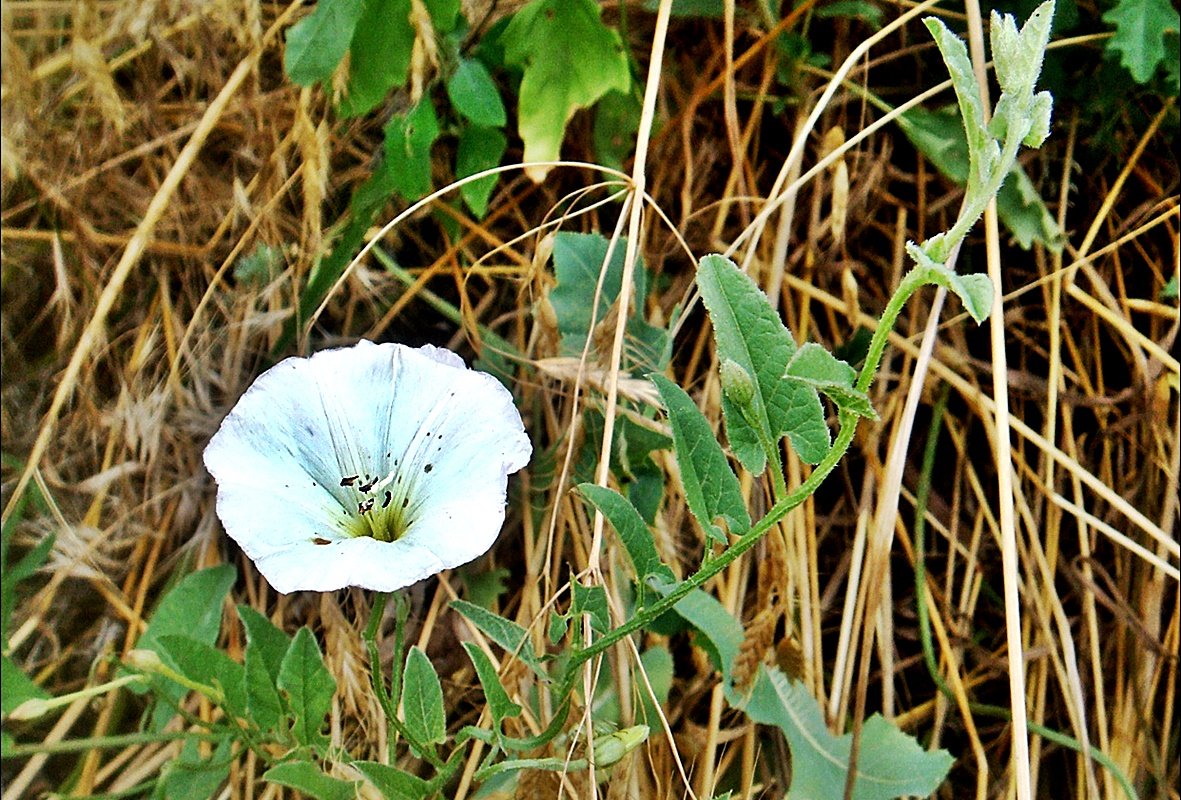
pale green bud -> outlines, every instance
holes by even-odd
[[[720,367],[720,373],[723,392],[727,398],[740,407],[746,407],[750,405],[754,395],[755,388],[753,380],[747,371],[740,365],[731,359],[724,359]]]
[[[609,767],[617,763],[646,740],[649,734],[649,727],[645,725],[638,725],[628,728],[619,730],[612,733],[599,736],[593,740],[594,761],[597,768]]]

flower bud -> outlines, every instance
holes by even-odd
[[[740,407],[746,407],[750,405],[755,389],[753,381],[748,372],[739,364],[731,359],[724,359],[720,367],[721,382],[723,391],[726,397]]]
[[[649,734],[649,728],[645,725],[639,725],[616,731],[612,733],[599,736],[594,739],[593,746],[596,768],[609,767],[619,762],[625,756],[646,740]]]

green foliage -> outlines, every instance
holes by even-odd
[[[620,294],[627,241],[621,238],[613,246],[603,235],[560,232],[553,239],[553,264],[557,284],[551,291],[548,298],[556,318],[561,341],[561,354],[579,357],[594,327],[605,320]],[[667,362],[669,345],[667,332],[647,323],[643,316],[648,290],[648,273],[638,258],[633,273],[632,307],[627,316],[627,337],[624,367],[633,372],[661,371]],[[592,302],[601,281],[602,285],[597,306]]]
[[[380,793],[383,800],[421,800],[432,793],[429,784],[418,777],[391,766],[369,761],[357,761],[352,764]]]
[[[298,631],[280,665],[277,687],[285,698],[293,718],[292,732],[298,744],[321,749],[327,742],[322,732],[325,717],[329,713],[336,686],[333,676],[324,663],[317,643],[310,629],[304,627]]]
[[[540,677],[545,678],[547,674],[532,649],[527,631],[519,625],[479,606],[460,600],[454,600],[449,606],[461,614],[493,641],[527,665]]]
[[[16,605],[16,586],[31,576],[47,562],[55,540],[52,534],[45,536],[13,565],[9,566],[9,550],[16,523],[22,518],[29,502],[44,506],[44,500],[34,485],[25,493],[0,532],[0,645],[2,649],[0,656],[0,708],[6,716],[15,708],[26,700],[48,698],[49,694],[26,675],[10,656],[9,631]],[[19,463],[14,461],[13,466],[20,467]]]
[[[331,2],[317,4],[311,13],[291,28],[287,33],[284,57],[284,70],[292,81],[303,86],[309,86],[329,79],[348,50],[354,31],[365,9],[365,0],[335,0]]]
[[[216,796],[218,790],[228,777],[233,759],[233,739],[226,735],[220,739],[210,756],[202,758],[199,751],[200,743],[194,738],[186,741],[179,756],[164,766],[152,796],[156,800],[205,800]]]
[[[400,195],[409,200],[418,200],[432,191],[432,171],[431,149],[440,133],[439,122],[431,98],[424,98],[409,111],[392,117],[383,129],[385,134],[385,160],[382,167],[390,177],[391,184]]]
[[[343,117],[353,117],[365,114],[377,107],[392,88],[407,82],[416,30],[410,22],[411,0],[366,0],[363,13],[355,25],[349,46],[349,72],[345,95],[340,104],[339,111]]]
[[[611,90],[627,93],[631,85],[631,76],[625,51],[619,33],[602,24],[600,6],[593,0],[534,0],[515,14],[502,36],[506,62],[524,70],[519,92],[518,131],[525,144],[524,160],[528,162],[557,160],[567,124],[575,111],[591,106]],[[541,180],[549,169],[539,168],[530,172],[534,179]]]
[[[471,642],[464,642],[463,646],[473,664],[478,678],[483,688],[489,711],[492,716],[495,732],[500,735],[503,719],[518,717],[522,712],[522,708],[511,700],[508,693],[505,689],[489,656],[475,644]]]
[[[446,722],[443,696],[440,681],[431,661],[424,651],[415,646],[410,648],[403,673],[402,698],[406,728],[420,742],[430,745],[442,743],[446,737]]]
[[[720,518],[725,519],[731,533],[740,534],[750,528],[750,519],[737,477],[731,469],[708,421],[685,391],[663,376],[654,373],[650,378],[656,385],[667,410],[674,437],[674,447],[690,511],[711,539],[723,546],[727,544],[726,533],[714,522]]]
[[[1131,74],[1138,83],[1145,84],[1151,80],[1161,66],[1169,68],[1169,61],[1176,62],[1176,44],[1181,27],[1181,14],[1175,5],[1167,0],[1118,0],[1115,6],[1103,14],[1103,20],[1115,26],[1115,33],[1106,45],[1108,52],[1118,54],[1120,62]],[[1172,59],[1167,51],[1167,43],[1171,40],[1173,44]],[[1171,67],[1175,72],[1176,64]]]
[[[852,735],[835,737],[827,729],[821,708],[802,683],[790,681],[780,670],[763,665],[743,708],[752,721],[778,727],[788,740],[792,755],[792,783],[787,796],[789,800],[843,796],[848,769]],[[876,713],[864,723],[852,797],[856,800],[885,800],[908,795],[928,796],[939,787],[954,761],[946,751],[924,752],[917,742]]]
[[[762,291],[731,260],[719,255],[702,258],[698,268],[697,282],[713,325],[719,360],[732,362],[742,369],[755,387],[749,404],[740,405],[724,391],[722,405],[731,449],[742,464],[754,474],[762,473],[770,457],[772,469],[778,470],[778,451],[774,444],[786,433],[799,457],[811,464],[818,463],[828,450],[830,439],[822,408],[815,390],[797,381],[783,381],[788,363],[796,351],[796,344]]]
[[[305,761],[291,761],[273,767],[265,772],[263,777],[267,782],[294,789],[316,800],[355,800],[358,784],[354,781],[346,781],[328,776],[312,763]]]

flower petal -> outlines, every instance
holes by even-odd
[[[457,355],[445,349],[362,342],[353,347],[323,351],[308,358],[289,358],[262,374],[234,407],[205,451],[205,464],[218,483],[218,513],[226,530],[278,591],[331,590],[351,585],[389,592],[478,557],[492,545],[504,520],[507,476],[527,464],[532,449],[509,392],[491,376],[467,369]]]

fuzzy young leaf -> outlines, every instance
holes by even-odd
[[[462,600],[453,600],[449,606],[462,615],[482,632],[508,652],[529,666],[539,677],[547,678],[546,672],[533,652],[528,633],[522,626],[481,607]]]
[[[1054,3],[1049,0],[1033,11],[1019,31],[1015,19],[1009,14],[1002,15],[993,9],[990,27],[990,38],[996,76],[1003,93],[1027,98],[1032,95],[1035,82],[1041,71],[1045,50],[1048,43],[1053,19]]]
[[[856,371],[845,362],[836,358],[826,349],[817,343],[805,343],[797,352],[787,366],[786,377],[790,380],[797,380],[830,397],[840,409],[847,410],[864,417],[877,420],[877,416],[867,395],[855,388]]]
[[[416,33],[410,19],[412,0],[368,0],[350,43],[349,75],[345,95],[339,106],[340,114],[345,117],[360,116],[374,109],[394,87],[404,84],[407,80]]]
[[[308,761],[291,761],[271,768],[263,774],[263,779],[268,782],[294,789],[316,800],[353,800],[357,795],[357,781],[345,781],[325,775],[318,767]]]
[[[284,55],[284,70],[291,81],[302,86],[308,86],[329,79],[346,52],[365,7],[365,0],[336,0],[317,4],[311,13],[288,30]]]
[[[843,796],[851,746],[851,733],[836,738],[829,732],[820,706],[802,683],[792,682],[777,668],[762,666],[750,695],[745,699],[744,710],[754,722],[780,727],[787,739],[792,753],[792,782],[787,796],[788,800]],[[885,800],[908,795],[929,796],[942,783],[954,760],[946,751],[926,752],[915,741],[879,715],[874,715],[863,726],[853,800]]]
[[[446,737],[446,724],[444,702],[440,681],[431,661],[424,651],[413,645],[408,653],[403,674],[402,701],[407,729],[423,743],[431,745],[443,742]]]
[[[485,695],[497,734],[501,731],[500,725],[504,719],[518,717],[522,712],[522,708],[511,700],[500,679],[496,669],[488,655],[473,642],[463,642],[463,646],[474,666]]]
[[[394,767],[371,761],[358,761],[351,764],[379,791],[383,800],[422,800],[432,794],[430,785],[422,779]]]
[[[749,406],[742,409],[723,393],[722,402],[727,432],[733,453],[751,473],[760,474],[766,466],[767,450],[763,443],[774,445],[786,433],[797,454],[808,463],[818,463],[827,452],[831,440],[822,409],[814,389],[783,379],[787,365],[796,350],[795,342],[761,290],[731,260],[719,255],[710,255],[702,259],[698,267],[697,282],[713,325],[719,361],[732,360],[751,377],[755,390]]]
[[[928,270],[928,279],[956,294],[962,301],[966,310],[978,324],[987,319],[991,311],[993,300],[993,286],[989,277],[983,273],[960,275],[947,267],[930,259],[925,250],[911,242],[906,243],[907,251],[920,267]]]
[[[524,160],[528,162],[557,160],[567,123],[577,110],[591,105],[613,89],[625,93],[630,89],[631,77],[624,48],[618,32],[602,24],[600,6],[593,0],[535,0],[515,14],[502,35],[506,62],[523,68],[524,72],[519,91],[518,130],[525,143]],[[533,180],[540,182],[549,171],[549,167],[534,167],[527,172]]]
[[[966,46],[939,18],[928,18],[924,21],[939,49],[948,68],[959,105],[963,125],[966,132],[970,163],[981,165],[981,171],[977,175],[968,174],[969,183],[976,181],[987,182],[989,175],[983,171],[984,154],[987,144],[991,141],[985,128],[983,108]]]
[[[462,128],[459,137],[456,159],[456,178],[464,178],[499,165],[507,146],[507,139],[501,131],[497,129],[470,125]],[[498,180],[498,176],[490,175],[460,186],[460,193],[468,207],[477,218],[482,218],[486,212],[489,198]]]
[[[455,110],[476,126],[496,128],[506,124],[506,111],[495,82],[485,66],[480,61],[473,59],[461,59],[457,68],[448,81],[446,86],[448,95]]]
[[[683,389],[660,374],[648,376],[656,386],[667,410],[674,437],[674,448],[688,505],[694,517],[712,540],[724,546],[728,543],[726,533],[715,523],[720,517],[726,520],[730,533],[739,535],[750,528],[750,517],[737,479],[708,421]]]
[[[277,685],[279,690],[286,694],[288,704],[295,718],[293,732],[297,741],[306,746],[320,746],[325,740],[321,732],[325,717],[329,712],[336,687],[335,680],[324,664],[318,645],[310,629],[303,627],[296,634],[281,664]]]

